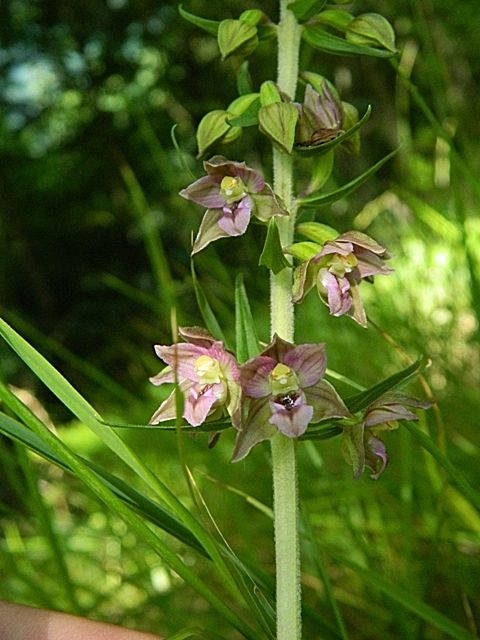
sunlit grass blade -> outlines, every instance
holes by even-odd
[[[61,585],[66,598],[70,606],[70,611],[79,614],[82,612],[76,593],[66,560],[66,555],[64,546],[60,537],[57,533],[54,526],[52,510],[48,507],[46,503],[33,469],[26,455],[25,449],[21,446],[17,446],[18,458],[25,477],[32,506],[49,547],[55,564],[58,584]],[[4,417],[0,412],[0,421]]]
[[[227,347],[227,343],[218,321],[209,303],[197,277],[192,259],[191,266],[192,279],[196,298],[198,306],[206,327],[215,338],[223,341]]]
[[[302,511],[302,519],[303,525],[310,548],[310,554],[311,560],[316,568],[318,575],[323,583],[325,590],[325,595],[334,615],[338,628],[342,640],[348,640],[349,636],[347,632],[343,618],[335,598],[329,576],[324,564],[321,551],[317,543],[311,524],[308,512],[305,507]]]
[[[101,438],[106,445],[122,460],[136,472],[156,494],[160,496],[173,513],[188,527],[212,559],[214,565],[224,581],[225,587],[235,593],[236,587],[232,581],[231,576],[216,542],[182,503],[176,497],[169,488],[138,459],[117,434],[115,430],[107,426],[93,408],[54,367],[6,323],[0,319],[0,334],[25,363],[39,378],[65,405],[75,416]],[[17,407],[19,417],[23,420],[22,409]]]
[[[414,614],[441,632],[447,637],[456,640],[474,640],[474,636],[468,631],[429,605],[421,601],[414,596],[406,589],[397,585],[387,581],[376,573],[357,564],[346,558],[336,558],[339,564],[350,569],[367,584],[379,590],[389,598],[404,609]]]
[[[257,335],[248,297],[246,292],[242,274],[239,274],[236,279],[235,286],[235,317],[236,339],[236,352],[237,360],[242,363],[258,354],[259,348],[259,340]]]
[[[226,603],[224,597],[217,596],[203,580],[179,558],[175,552],[128,506],[106,486],[102,479],[93,471],[62,442],[41,423],[32,421],[37,436],[50,448],[93,493],[100,500],[111,510],[124,520],[133,531],[162,558],[164,562],[186,582],[192,586],[221,615],[250,640],[257,640],[258,636]]]
[[[476,509],[480,511],[480,493],[473,488],[463,475],[447,457],[441,451],[430,437],[425,433],[413,422],[405,421],[404,424],[413,437],[429,452],[438,464],[441,467],[447,472],[448,476],[451,481],[463,495]]]
[[[353,192],[365,182],[373,175],[387,162],[396,155],[400,147],[399,147],[373,165],[365,172],[353,180],[332,192],[324,194],[313,194],[297,200],[299,207],[315,207],[330,204],[348,195]]]
[[[187,469],[191,488],[194,493],[196,503],[202,511],[204,519],[218,537],[226,551],[225,555],[233,578],[238,588],[250,611],[254,616],[270,640],[274,640],[275,636],[275,613],[273,607],[254,580],[250,573],[243,565],[223,536],[211,512],[206,503],[194,478],[189,469]]]
[[[138,513],[151,522],[200,553],[206,555],[204,550],[188,529],[158,504],[145,496],[123,480],[115,476],[93,462],[82,459],[84,463],[102,479],[107,487]],[[44,459],[69,472],[73,472],[65,460],[61,458],[30,429],[19,422],[0,412],[0,432],[15,441],[20,443]],[[0,398],[5,399],[4,389],[0,387]]]
[[[123,401],[137,402],[137,398],[109,376],[90,363],[73,353],[68,349],[52,338],[45,335],[35,327],[18,316],[17,314],[10,311],[3,311],[7,320],[18,327],[24,334],[37,343],[42,348],[44,352],[54,355],[73,367],[77,371],[81,373],[85,378],[95,383],[98,387],[102,388],[113,396]]]

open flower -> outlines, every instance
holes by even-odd
[[[338,418],[350,416],[349,412],[332,386],[323,379],[326,366],[325,344],[304,344],[296,346],[276,336],[260,356],[251,359],[241,366],[241,385],[244,396],[248,403],[243,415],[233,458],[234,461],[244,458],[255,444],[274,435],[279,431],[290,438],[300,437],[311,423],[319,422],[328,418]]]
[[[383,431],[398,429],[398,420],[419,420],[409,407],[425,409],[431,407],[430,403],[411,397],[397,391],[389,391],[381,396],[365,409],[361,421],[344,429],[342,448],[345,458],[353,466],[354,478],[359,479],[366,467],[371,471],[371,478],[376,479],[383,473],[388,462],[388,458],[385,445],[378,436]]]
[[[203,163],[208,175],[199,179],[180,192],[181,196],[207,208],[192,249],[192,253],[199,252],[211,242],[223,237],[241,235],[245,233],[252,214],[263,222],[267,222],[273,215],[283,215],[287,213],[277,196],[259,173],[249,167],[243,162],[236,162],[228,160],[222,156],[218,155]]]
[[[362,301],[358,292],[358,286],[362,279],[369,278],[375,275],[391,273],[393,270],[384,263],[390,257],[387,250],[367,235],[357,231],[349,231],[330,241],[325,242],[321,250],[309,260],[301,264],[295,271],[294,302],[300,302],[312,287],[316,285],[320,297],[328,306],[332,315],[339,316],[346,314],[350,316],[358,323],[365,327],[367,323],[366,316]]]
[[[187,341],[169,346],[155,345],[155,352],[168,366],[160,373],[149,380],[155,385],[177,382],[184,397],[184,407],[183,416],[190,425],[197,426],[208,420],[219,418],[226,413],[230,415],[234,424],[239,422],[240,392],[239,371],[235,358],[224,347],[222,342],[216,340],[203,329],[196,327],[180,328],[179,333]],[[156,424],[176,417],[175,389],[154,414],[149,424]]]

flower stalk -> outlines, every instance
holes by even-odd
[[[295,441],[279,433],[271,439],[273,477],[276,572],[277,640],[301,640],[301,631],[300,555],[298,531],[298,502],[297,469]],[[280,21],[278,25],[278,70],[277,81],[279,89],[294,99],[298,76],[298,64],[301,29],[294,16],[287,8],[289,0],[280,0]],[[285,268],[278,275],[271,273],[271,332],[290,342],[294,341],[294,316],[292,298],[292,268]],[[283,247],[292,243],[295,220],[295,207],[293,199],[293,177],[292,156],[273,148],[274,190],[282,199],[290,215],[286,218],[277,220]]]

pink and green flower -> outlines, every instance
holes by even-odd
[[[262,222],[268,222],[273,215],[283,215],[287,213],[280,200],[258,172],[250,168],[243,162],[236,162],[228,160],[222,156],[218,155],[203,163],[208,175],[199,179],[180,192],[181,196],[207,208],[192,249],[192,253],[197,253],[213,241],[224,237],[241,235],[245,233],[252,215]]]
[[[390,256],[386,249],[366,234],[356,231],[349,231],[332,240],[325,242],[320,251],[307,261],[301,264],[295,271],[294,294],[293,298],[294,302],[301,302],[306,294],[315,286],[322,301],[326,303],[332,315],[339,316],[346,314],[350,316],[362,326],[366,326],[367,321],[365,312],[358,288],[361,281],[376,275],[389,275],[393,270],[384,263]]]
[[[396,391],[389,391],[384,394],[366,408],[361,421],[357,423],[344,428],[342,450],[347,461],[352,465],[355,479],[359,479],[367,467],[371,471],[371,479],[378,479],[387,466],[388,458],[385,445],[379,436],[383,432],[398,429],[398,421],[405,420],[418,420],[417,416],[409,408],[415,408],[428,409],[431,404]]]
[[[297,438],[305,432],[309,424],[332,418],[350,417],[349,411],[333,387],[323,379],[326,367],[325,344],[303,344],[296,346],[283,340],[276,335],[273,340],[259,356],[251,359],[241,366],[241,384],[245,402],[242,418],[233,458],[234,462],[246,456],[254,445],[280,432],[290,438]]]
[[[198,426],[209,420],[218,419],[227,414],[231,417],[233,425],[238,425],[240,414],[240,373],[234,356],[224,348],[223,343],[214,339],[206,330],[196,327],[180,328],[179,333],[186,342],[169,346],[155,345],[155,351],[158,357],[168,365],[163,371],[149,380],[156,386],[166,383],[177,383],[184,397],[183,417],[191,426]],[[176,395],[174,390],[149,420],[152,425],[176,418]]]

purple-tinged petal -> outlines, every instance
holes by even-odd
[[[397,391],[389,391],[381,396],[367,408],[364,417],[366,427],[370,427],[388,422],[399,420],[417,420],[418,418],[413,412],[409,411],[406,407],[426,409],[430,407],[431,403],[420,400]]]
[[[338,278],[326,269],[320,269],[317,278],[317,285],[320,295],[324,299],[326,293],[326,300],[331,314],[335,316],[341,316],[348,312],[352,304],[352,299],[350,293],[351,284],[347,278]]]
[[[211,242],[221,238],[227,237],[230,235],[223,230],[222,230],[218,224],[219,219],[223,216],[223,211],[220,209],[208,209],[203,218],[192,249],[192,254],[197,253],[206,247]]]
[[[253,203],[250,197],[246,195],[241,201],[230,206],[224,206],[222,215],[218,220],[218,227],[228,235],[231,236],[238,236],[244,234],[248,226],[250,220]]]
[[[305,394],[301,392],[287,394],[284,396],[278,396],[269,401],[272,413],[269,422],[274,425],[285,435],[292,438],[301,436],[306,430],[312,418],[313,412],[313,408],[305,403]]]
[[[257,193],[263,189],[265,182],[260,173],[250,168],[243,162],[231,161],[220,155],[212,157],[209,161],[204,162],[205,169],[210,176],[221,182],[222,178],[227,176],[238,177],[242,180],[246,188],[249,193]]]
[[[162,384],[167,383],[171,383],[175,382],[175,375],[171,367],[168,366],[161,371],[161,372],[156,375],[149,378],[149,381],[156,386],[160,386]]]
[[[337,242],[350,243],[356,246],[387,258],[389,255],[385,248],[367,235],[359,231],[354,231],[352,230],[340,235],[336,240]]]
[[[205,329],[201,327],[194,326],[192,327],[179,327],[178,332],[179,334],[185,341],[195,345],[209,349],[216,341],[214,337]]]
[[[352,303],[350,308],[348,311],[348,315],[354,319],[359,325],[363,327],[367,327],[367,319],[362,300],[360,296],[358,284],[352,283],[350,290],[350,292]]]
[[[177,418],[176,390],[173,390],[171,394],[164,400],[160,406],[150,419],[149,424],[157,424],[164,421]],[[187,393],[188,395],[190,388],[195,384],[190,381],[185,380],[179,384],[179,388],[184,397]]]
[[[365,465],[372,471],[371,478],[376,480],[383,474],[388,462],[388,457],[385,445],[381,440],[370,435],[368,435],[365,445]]]
[[[362,475],[365,468],[366,456],[364,438],[364,427],[362,423],[351,426],[345,427],[343,433],[341,449],[347,463],[351,464],[353,468],[353,476],[355,480],[358,480]]]
[[[385,264],[385,259],[371,252],[363,250],[355,251],[358,262],[357,268],[360,278],[363,278],[376,275],[388,275],[394,271],[392,268]]]
[[[251,359],[242,365],[240,369],[241,375],[241,386],[245,394],[253,398],[267,397],[271,393],[270,388],[269,375],[278,362],[269,356],[261,355]]]
[[[318,344],[303,344],[295,347],[284,356],[283,362],[294,370],[297,375],[300,387],[303,388],[309,387],[317,383],[323,377],[326,367],[325,343]]]
[[[293,288],[292,301],[295,303],[300,303],[309,291],[314,287],[318,270],[314,260],[314,258],[302,263],[297,267],[295,268],[293,276]]]
[[[348,256],[354,252],[354,246],[351,242],[341,241],[338,237],[337,239],[328,241],[324,244],[322,250],[315,256],[317,260],[321,257],[332,254],[338,254],[342,256]]]
[[[207,208],[213,209],[220,208],[225,204],[225,197],[221,194],[219,184],[210,176],[204,176],[187,187],[180,191],[179,195],[184,198],[194,202]]]
[[[341,398],[331,384],[325,380],[321,380],[313,386],[304,389],[307,403],[313,407],[312,423],[316,423],[327,419],[336,418],[347,418],[352,416]]]
[[[267,346],[264,350],[261,355],[267,356],[273,359],[277,363],[282,363],[287,353],[296,346],[291,343],[286,341],[281,338],[275,333],[272,340]]]
[[[209,354],[208,349],[193,344],[185,343],[179,343],[169,346],[155,345],[155,351],[158,357],[171,367],[175,376],[175,372],[178,379],[187,379],[195,382],[198,381],[198,376],[195,370],[195,362],[200,356]],[[173,381],[170,379],[163,382]]]
[[[223,384],[203,385],[195,384],[190,389],[188,394],[185,399],[184,416],[188,423],[194,426],[198,426],[204,422],[208,416],[213,406],[219,399],[219,393],[221,395]]]
[[[270,438],[277,433],[277,429],[269,423],[271,412],[270,406],[268,398],[261,398],[249,401],[246,417],[242,422],[241,427],[238,433],[232,458],[232,462],[236,462],[246,457],[252,448],[254,446],[260,442]]]

